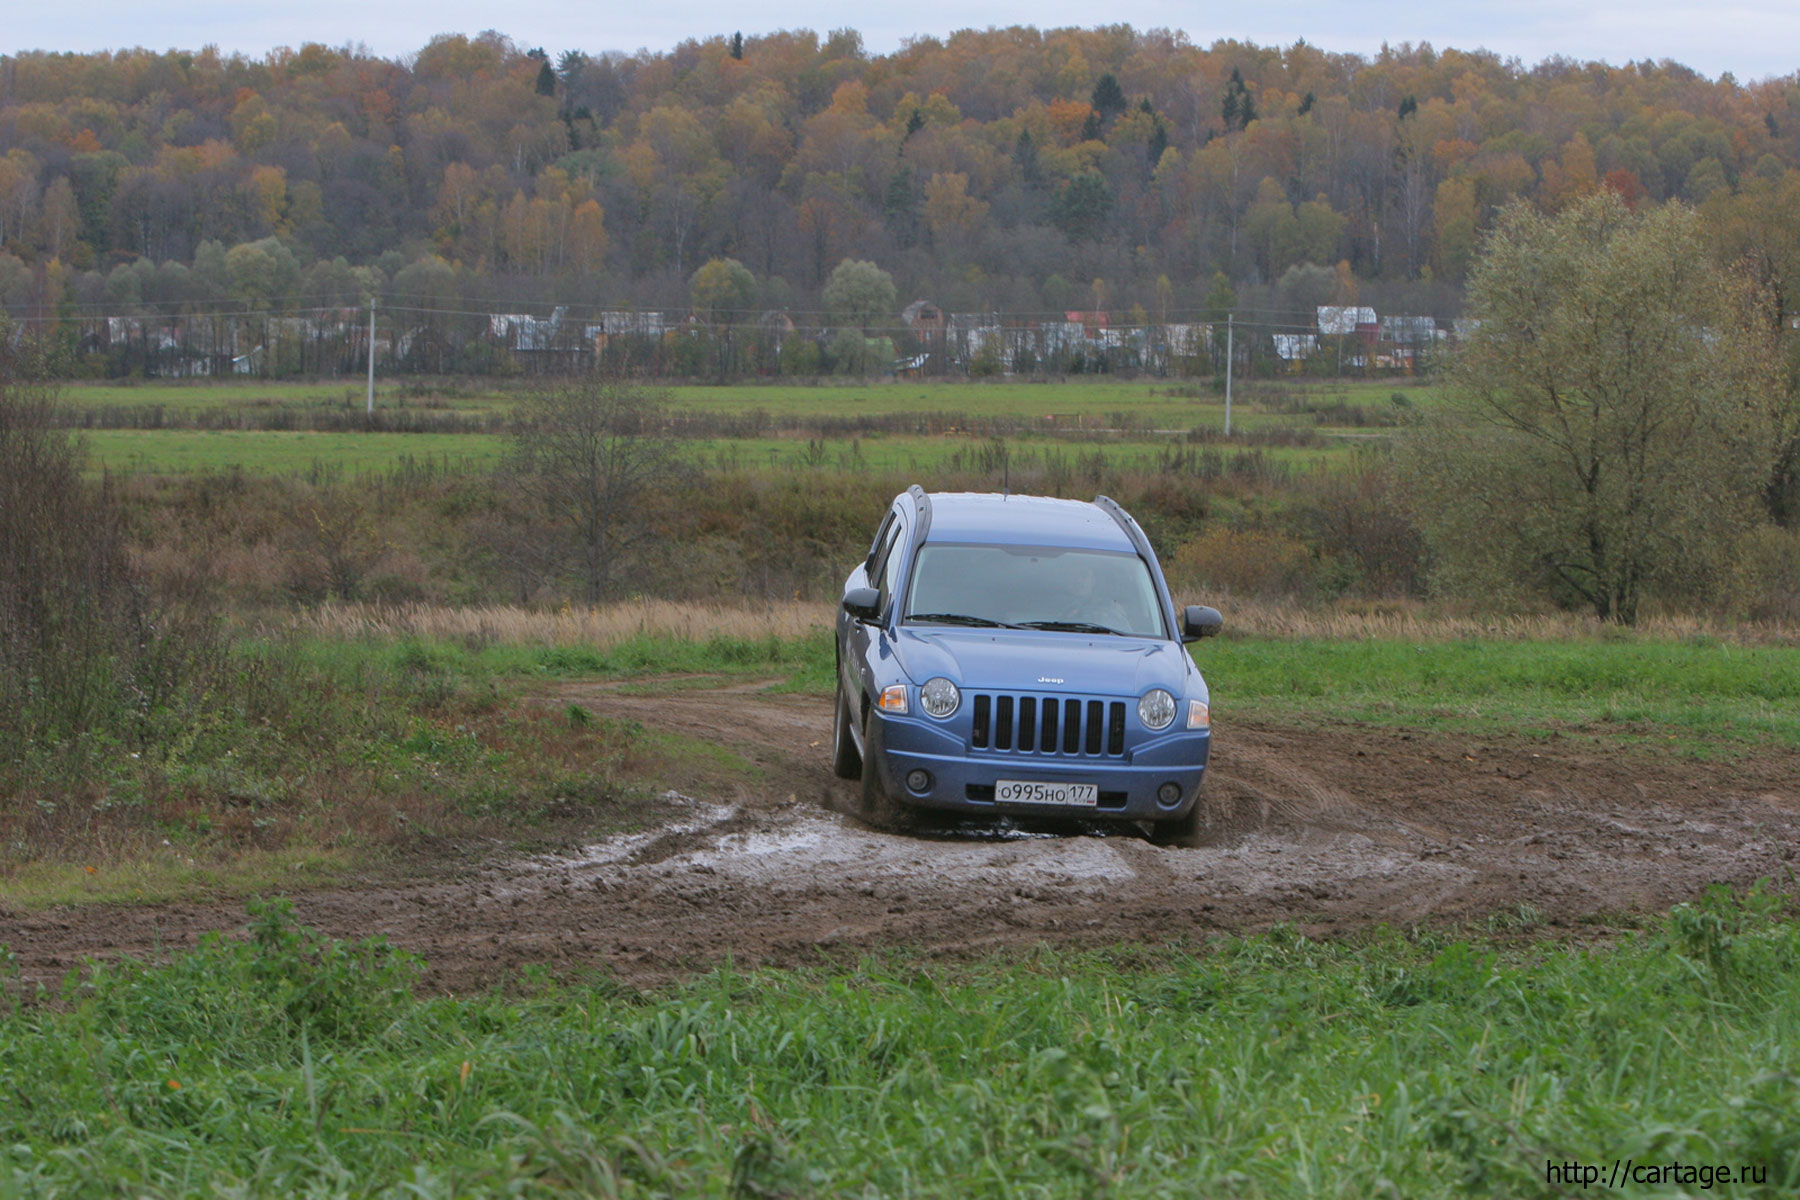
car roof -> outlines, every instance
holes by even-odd
[[[1104,509],[1090,502],[1026,495],[986,493],[931,493],[928,542],[975,542],[1008,545],[1043,545],[1106,550],[1135,553],[1134,545],[1118,521]]]

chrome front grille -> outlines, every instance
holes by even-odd
[[[983,693],[972,698],[971,748],[978,750],[1072,756],[1123,756],[1125,737],[1125,704],[1121,701],[1059,697]]]

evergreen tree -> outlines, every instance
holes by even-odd
[[[1057,198],[1053,215],[1056,223],[1074,240],[1097,239],[1114,203],[1113,193],[1104,176],[1096,170],[1088,169],[1074,176],[1065,186]]]
[[[1238,68],[1234,67],[1226,87],[1222,105],[1222,114],[1227,131],[1244,128],[1257,118],[1256,106]]]
[[[1128,106],[1128,101],[1117,79],[1112,73],[1108,72],[1100,76],[1093,89],[1091,100],[1092,107],[1099,115],[1102,122],[1109,122],[1124,112]]]
[[[535,84],[536,94],[544,96],[554,96],[556,87],[556,76],[546,52],[540,47],[528,51],[526,57],[538,61],[540,65]]]
[[[1037,145],[1028,128],[1019,133],[1015,143],[1014,158],[1022,178],[1027,185],[1035,187],[1042,181]]]
[[[1149,168],[1153,171],[1160,162],[1169,144],[1168,131],[1158,116],[1154,122],[1152,133],[1147,145],[1147,156]]]

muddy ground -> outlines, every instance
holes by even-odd
[[[829,700],[758,693],[740,684],[728,708],[711,689],[640,696],[601,686],[568,686],[546,700],[722,743],[750,765],[671,764],[662,826],[560,854],[518,860],[479,855],[427,882],[376,882],[295,896],[299,918],[341,938],[379,934],[426,957],[430,988],[457,991],[503,983],[523,964],[545,964],[562,975],[590,967],[649,984],[730,959],[741,965],[818,963],[892,945],[951,955],[1046,943],[1065,947],[1179,940],[1288,923],[1315,936],[1392,925],[1478,923],[1493,917],[1554,928],[1671,906],[1716,882],[1744,885],[1762,876],[1789,877],[1800,845],[1800,751],[1762,750],[1729,762],[1701,763],[1660,750],[1605,753],[1582,741],[1458,740],[1346,725],[1304,729],[1221,719],[1209,787],[1209,844],[1193,849],[1156,848],[1136,832],[1079,824],[970,823],[905,837],[870,830],[846,814],[854,795],[829,773]],[[53,984],[88,957],[149,956],[192,944],[203,931],[244,927],[244,907],[233,903],[66,909],[0,916],[0,943],[13,947],[26,980]]]

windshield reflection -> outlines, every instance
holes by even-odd
[[[925,545],[915,565],[904,619],[910,622],[947,625],[1031,627],[1082,633],[1166,638],[1154,583],[1146,564],[1133,553],[1059,547],[1005,546],[954,543]]]

